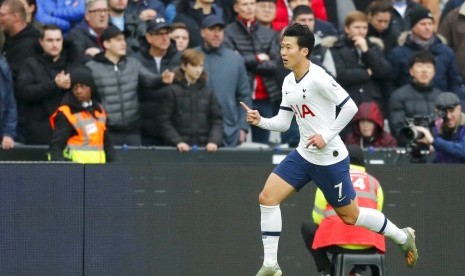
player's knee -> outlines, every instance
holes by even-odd
[[[269,196],[268,197],[266,193],[262,192],[259,195],[258,202],[259,200],[259,204],[269,206],[273,206],[278,204],[280,203],[275,202],[272,197]]]
[[[345,215],[339,216],[344,223],[348,225],[355,225],[357,221],[358,217],[356,215],[348,214],[350,215]]]

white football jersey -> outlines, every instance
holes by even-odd
[[[314,164],[321,165],[328,165],[336,163],[347,157],[348,153],[346,147],[338,134],[326,146],[321,149],[312,146],[306,147],[309,137],[315,134],[320,134],[325,138],[328,133],[336,118],[336,107],[349,99],[348,93],[323,69],[311,62],[310,69],[304,77],[297,81],[292,71],[283,81],[281,107],[285,109],[291,108],[296,118],[300,133],[300,142],[297,151],[308,161]]]

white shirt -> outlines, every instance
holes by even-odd
[[[313,164],[322,165],[330,165],[338,162],[347,157],[348,152],[338,133],[351,121],[357,110],[355,103],[350,98],[347,92],[323,69],[315,64],[311,64],[309,71],[301,80],[296,80],[293,71],[286,77],[283,83],[281,109],[277,116],[270,119],[262,118],[258,126],[271,130],[284,131],[288,129],[293,116],[295,114],[300,133],[300,142],[297,148],[302,157]],[[327,145],[321,149],[311,146],[307,147],[309,137],[315,134],[321,134]],[[342,109],[336,121],[336,106],[342,105]]]

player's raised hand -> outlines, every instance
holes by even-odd
[[[249,124],[256,125],[260,122],[261,118],[261,116],[257,110],[253,110],[246,105],[245,103],[241,102],[240,101],[241,106],[246,110],[247,114],[247,115],[246,119]]]

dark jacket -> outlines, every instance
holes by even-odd
[[[345,143],[348,145],[353,144],[358,145],[363,148],[372,147],[378,148],[381,147],[396,147],[397,143],[392,135],[384,131],[384,119],[380,110],[378,106],[375,102],[365,102],[360,105],[356,114],[353,119],[351,124],[352,128],[352,132],[346,138]],[[370,137],[362,137],[360,130],[359,125],[360,120],[368,120],[374,122],[375,126],[374,135]]]
[[[412,81],[409,82],[409,83],[394,91],[389,100],[389,111],[390,117],[389,119],[391,132],[397,139],[402,146],[408,141],[405,141],[400,137],[399,132],[402,128],[406,126],[406,118],[412,118],[417,115],[432,115],[435,111],[435,98],[443,92],[431,86],[423,87],[419,86]]]
[[[210,14],[203,14],[202,9],[194,9],[193,6],[195,1],[185,0],[181,0],[178,5],[176,17],[174,18],[173,22],[181,22],[185,24],[189,33],[189,43],[188,47],[190,48],[202,45],[203,40],[200,34],[202,21],[207,16],[211,14],[217,15],[218,17],[223,18],[223,9],[215,4],[212,5],[212,9]]]
[[[430,46],[428,51],[435,56],[435,75],[433,81],[434,86],[443,91],[450,91],[460,95],[460,91],[462,83],[461,79],[461,75],[457,65],[453,51],[445,44],[441,40],[436,34],[434,38],[434,43]],[[411,39],[411,33],[405,32],[399,38],[399,46],[394,48],[387,56],[392,66],[392,72],[391,77],[388,83],[388,88],[391,93],[396,89],[408,83],[410,79],[409,66],[409,61],[414,54],[423,49]]]
[[[367,39],[368,47],[368,51],[359,55],[356,48],[351,40],[344,34],[330,50],[334,59],[337,75],[336,79],[342,87],[346,90],[357,105],[363,102],[370,101],[376,101],[381,108],[383,106],[382,99],[383,99],[381,87],[382,82],[388,79],[391,71],[391,67],[389,63],[383,56],[382,49],[379,45],[372,42],[372,38]],[[373,74],[370,76],[367,70],[369,67]]]
[[[26,59],[40,52],[40,48],[39,41],[40,35],[38,30],[33,27],[28,23],[25,28],[16,35],[12,37],[5,35],[5,42],[2,49],[3,53],[7,60],[12,72],[15,83],[19,70]]]
[[[54,129],[50,144],[50,157],[52,161],[65,161],[65,157],[63,155],[63,150],[66,148],[68,139],[77,134],[76,130],[71,124],[63,113],[59,112],[55,118],[55,129]],[[92,99],[92,109],[82,107],[81,103],[76,99],[70,90],[63,98],[63,100],[60,106],[65,105],[69,106],[72,113],[76,113],[88,110],[93,113],[97,110],[101,112],[103,107],[97,102],[95,98]],[[117,156],[109,137],[108,131],[105,131],[104,138],[104,149],[107,162],[112,162],[117,160]]]
[[[76,49],[72,42],[64,41],[63,50],[59,59],[55,63],[50,56],[46,56],[43,52],[33,57],[28,58],[24,63],[18,77],[17,98],[24,103],[25,108],[23,113],[24,119],[25,134],[24,141],[25,144],[40,144],[45,145],[49,144],[52,132],[49,122],[49,118],[56,110],[61,103],[66,90],[60,89],[56,86],[55,79],[56,75],[62,71],[69,73],[75,68],[80,65],[80,59]]]
[[[407,31],[411,29],[410,16],[413,10],[420,9],[424,10],[423,9],[425,8],[421,5],[411,0],[407,0],[407,7],[405,13],[403,17],[402,16],[396,9],[393,9],[392,14],[391,22],[390,23],[390,27],[392,30],[397,36],[401,34],[402,32]]]
[[[140,85],[138,91],[141,120],[141,134],[144,136],[161,140],[160,127],[156,125],[158,121],[157,116],[161,106],[162,97],[159,90],[165,86],[162,80],[161,74],[164,70],[168,69],[172,71],[176,68],[180,66],[181,53],[177,51],[174,40],[172,42],[165,56],[161,59],[160,68],[158,71],[154,58],[149,54],[148,50],[144,49],[134,56],[134,57],[140,61],[143,66],[153,73],[157,74],[157,77],[152,89]]]
[[[382,32],[378,32],[371,24],[369,24],[367,37],[375,37],[382,40],[384,47],[383,51],[385,54],[387,53],[396,46],[397,46],[397,42],[399,34],[393,31],[391,27],[390,27]]]
[[[103,45],[100,43],[99,38],[90,32],[90,27],[84,19],[80,24],[77,25],[69,31],[66,37],[69,41],[73,41],[76,46],[79,53],[83,55],[88,48],[93,48],[93,47],[101,49],[103,52]],[[88,57],[89,61],[92,58]]]
[[[222,144],[223,136],[223,126],[221,110],[214,93],[211,89],[206,88],[206,73],[204,72],[196,84],[188,85],[181,69],[177,69],[175,80],[171,85],[165,87],[161,92],[163,95],[163,109],[160,111],[159,118],[163,136],[166,142],[170,145],[176,146],[179,143],[184,142],[190,145],[205,146],[209,143],[213,143],[219,146]]]
[[[14,96],[12,74],[6,60],[3,56],[0,56],[0,140],[5,136],[9,136],[12,138],[16,138],[17,113],[16,104]]]
[[[447,134],[439,126],[434,129],[434,138],[433,146],[435,150],[435,157],[433,162],[438,163],[465,163],[465,115],[463,112],[460,117],[457,128],[451,133]]]
[[[225,30],[224,45],[239,53],[243,57],[248,74],[249,80],[251,87],[254,87],[255,76],[258,75],[263,78],[263,82],[269,97],[272,101],[279,100],[281,96],[281,90],[276,81],[276,74],[277,64],[280,60],[279,51],[279,41],[278,34],[272,30],[262,26],[258,22],[254,22],[251,26],[249,32],[245,25],[241,20],[237,19],[234,22],[226,26]],[[257,60],[257,55],[261,53],[266,53],[270,58],[270,60],[261,62]]]
[[[116,65],[106,58],[104,53],[100,53],[85,65],[90,68],[100,97],[108,117],[108,126],[110,131],[131,132],[140,130],[140,124],[139,103],[137,90],[139,85],[143,85],[147,87],[152,88],[156,80],[157,76],[143,67],[137,59],[129,57],[123,57]]]

